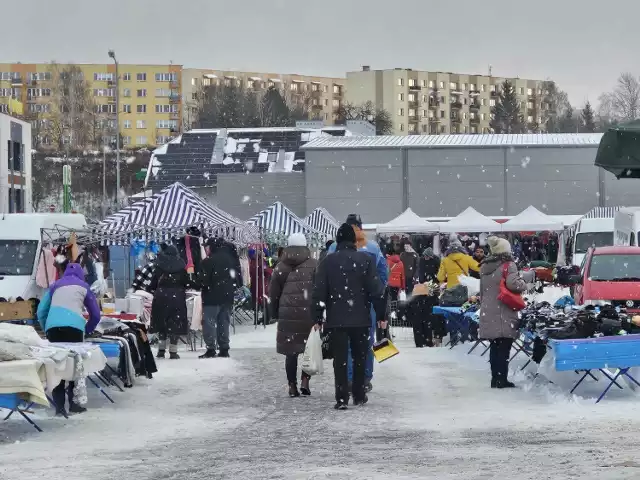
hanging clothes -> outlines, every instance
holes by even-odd
[[[244,286],[247,287],[250,285],[251,278],[250,275],[249,258],[244,253],[240,258],[240,264],[242,277]]]
[[[48,288],[56,279],[56,269],[54,261],[54,256],[52,250],[48,248],[44,248],[40,257],[36,273],[36,284],[42,288]]]

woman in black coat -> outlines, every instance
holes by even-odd
[[[438,283],[437,276],[440,266],[440,258],[436,255],[434,253],[433,249],[429,247],[425,249],[420,259],[419,270],[419,280],[421,284],[430,281]]]
[[[168,339],[170,359],[179,359],[177,352],[178,337],[188,334],[189,327],[186,304],[186,290],[191,287],[189,276],[186,271],[186,264],[180,257],[176,248],[168,245],[158,256],[155,264],[155,268],[151,282],[150,289],[154,296],[152,302],[150,331],[159,335],[160,343],[157,358],[164,358]]]

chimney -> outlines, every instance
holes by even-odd
[[[370,67],[369,65],[366,65],[362,66],[362,71],[365,72],[366,72],[370,71]]]

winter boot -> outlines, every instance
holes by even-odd
[[[368,403],[368,396],[365,394],[363,398],[358,400],[354,400],[354,405],[359,406],[363,406]]]
[[[515,388],[515,384],[507,380],[501,380],[501,379],[496,381],[496,385],[495,388],[500,389],[511,388]]]
[[[172,359],[180,359],[180,355],[179,357],[178,353],[174,352],[170,352],[170,354],[169,358]]]
[[[367,393],[371,392],[373,388],[372,384],[370,380],[368,380],[365,382],[364,389],[365,393]]]
[[[230,358],[229,351],[227,350],[220,350],[218,357],[223,358]]]
[[[309,382],[310,378],[307,376],[303,376],[301,380],[301,384],[300,391],[303,396],[310,396],[311,392],[309,386]]]
[[[346,402],[342,401],[339,401],[335,404],[334,409],[337,410],[346,410],[348,409],[348,405]]]
[[[158,350],[156,357],[157,358],[165,358],[165,350]]]
[[[207,350],[204,354],[199,356],[200,359],[213,358],[217,356],[217,354],[215,350],[213,349],[207,349]]]
[[[83,413],[87,411],[87,409],[78,404],[74,403],[71,403],[69,408],[69,412],[72,413]]]
[[[289,395],[291,398],[298,397],[300,396],[300,392],[298,390],[296,383],[290,382],[289,385]]]
[[[492,377],[491,382],[491,388],[497,388],[497,379],[494,377]]]

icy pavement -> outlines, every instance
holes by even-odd
[[[195,353],[181,351],[181,361],[159,361],[159,372],[152,381],[143,380],[127,393],[112,392],[117,405],[111,405],[93,389],[88,413],[65,420],[51,417],[39,409],[37,416],[45,432],[39,434],[18,417],[0,424],[0,479],[96,480],[124,478],[137,480],[244,479],[500,479],[639,479],[640,463],[637,454],[640,401],[631,391],[616,392],[602,403],[594,406],[590,384],[585,386],[584,397],[569,396],[566,388],[530,382],[522,373],[514,377],[521,388],[509,392],[489,389],[488,365],[479,350],[467,356],[468,345],[447,349],[414,349],[407,331],[396,330],[400,355],[377,367],[369,405],[344,412],[334,412],[331,368],[321,377],[312,379],[312,397],[291,399],[286,394],[284,358],[275,353],[275,327],[269,327],[232,336],[232,359],[197,360]]]

